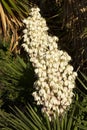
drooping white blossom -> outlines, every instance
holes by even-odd
[[[38,79],[34,84],[34,86],[36,90],[32,95],[34,96],[34,98],[38,105],[42,105],[42,112],[46,112],[50,120],[54,116],[56,111],[57,111],[59,115],[62,115],[70,105],[72,102],[73,93],[73,89],[75,86],[75,81],[77,74],[77,73],[73,71],[73,67],[69,64],[69,62],[71,59],[71,58],[68,54],[68,53],[58,49],[57,43],[59,39],[55,36],[50,36],[48,33],[48,27],[47,27],[45,19],[40,15],[40,10],[37,6],[36,8],[32,8],[28,18],[23,21],[25,23],[26,27],[23,31],[24,35],[23,34],[24,41],[23,45],[22,45],[27,53],[28,53],[30,57],[30,61],[31,61],[34,68],[35,74],[37,75]]]

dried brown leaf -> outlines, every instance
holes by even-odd
[[[4,11],[2,6],[0,2],[0,14],[2,26],[5,37],[6,35],[6,19]]]

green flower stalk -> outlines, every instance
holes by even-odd
[[[34,68],[35,74],[37,75],[38,79],[34,84],[34,86],[36,90],[32,95],[33,95],[35,100],[37,103],[37,105],[42,105],[42,110],[43,114],[45,112],[49,117],[50,121],[54,115],[55,117],[55,112],[57,111],[59,115],[63,115],[63,114],[70,105],[72,102],[73,92],[73,88],[75,88],[75,81],[77,74],[77,73],[73,71],[73,67],[70,65],[69,64],[69,60],[70,62],[71,58],[67,53],[63,51],[58,49],[57,43],[59,39],[55,36],[49,36],[48,31],[48,27],[47,27],[45,19],[40,15],[40,10],[38,7],[30,9],[32,10],[28,18],[23,21],[25,23],[26,27],[23,31],[24,35],[23,34],[24,41],[23,45],[22,45],[27,53],[28,53],[30,57],[30,61],[31,61]]]

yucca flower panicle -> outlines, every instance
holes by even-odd
[[[58,37],[54,36],[50,36],[48,33],[48,28],[46,24],[46,20],[42,17],[41,18],[40,9],[37,7],[31,9],[31,12],[28,18],[23,21],[25,23],[26,27],[23,32],[25,34],[23,35],[24,41],[23,46],[25,50],[29,55],[30,57],[30,61],[31,61],[34,68],[35,74],[36,74],[38,78],[36,82],[35,80],[34,86],[36,90],[32,95],[33,95],[35,100],[37,103],[37,105],[42,105],[42,110],[43,114],[44,112],[48,115],[50,120],[51,120],[54,115],[55,117],[56,110],[59,115],[63,115],[64,111],[65,112],[72,102],[73,95],[73,88],[75,88],[75,80],[77,76],[77,73],[72,70],[74,70],[72,66],[69,63],[71,59],[71,58],[68,54],[68,53],[62,50],[59,50],[58,45],[58,41],[59,41]]]

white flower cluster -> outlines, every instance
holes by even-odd
[[[57,45],[58,38],[55,36],[53,37],[48,35],[48,31],[47,33],[48,28],[46,24],[46,22],[44,18],[42,18],[39,12],[40,11],[39,8],[32,8],[31,11],[30,15],[28,18],[23,21],[25,23],[26,27],[23,32],[24,33],[23,38],[24,36],[24,42],[22,46],[23,46],[28,53],[30,57],[30,61],[31,61],[34,68],[35,68],[35,72],[38,77],[38,80],[34,83],[36,91],[34,92],[33,93],[34,98],[38,105],[42,105],[42,112],[46,112],[50,119],[51,119],[55,112],[57,111],[59,115],[63,114],[63,113],[71,103],[72,102],[73,92],[74,91],[72,91],[75,86],[75,81],[77,74],[76,72],[73,72],[73,68],[70,64],[69,66],[69,62],[71,59],[71,57],[65,52],[61,50],[58,50]]]

